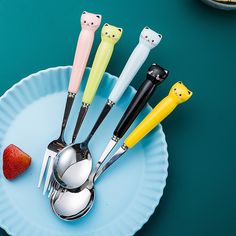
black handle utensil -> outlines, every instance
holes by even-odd
[[[157,86],[161,84],[168,76],[169,72],[167,70],[156,64],[153,64],[148,70],[146,79],[145,80],[140,87],[132,100],[129,105],[117,126],[113,133],[113,136],[109,142],[101,156],[100,160],[103,160],[98,164],[100,164],[106,159],[109,154],[113,149],[117,143],[124,135],[138,115],[147,103],[150,98],[153,94]]]

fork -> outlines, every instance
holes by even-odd
[[[43,191],[43,194],[45,194],[48,188],[52,174],[53,166],[53,161],[58,152],[63,149],[67,145],[64,138],[64,134],[70,113],[74,100],[76,94],[81,83],[86,66],[93,44],[95,31],[97,30],[100,25],[101,21],[101,15],[85,12],[83,12],[81,18],[81,27],[82,29],[79,35],[71,74],[70,79],[66,104],[59,138],[49,143],[46,149],[43,160],[39,177],[38,188],[40,187],[47,168],[47,173]],[[94,24],[93,19],[96,19],[96,25]],[[83,20],[86,16],[86,21]],[[85,27],[85,22],[87,23]]]

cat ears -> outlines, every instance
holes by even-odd
[[[149,68],[147,74],[151,76],[152,78],[156,79],[156,82],[159,83],[163,82],[168,76],[169,75],[169,71],[168,70],[163,68],[157,64],[155,63],[153,63]]]
[[[157,34],[160,39],[162,39],[162,35],[151,29],[150,27],[146,26],[145,26],[143,30],[148,30],[152,31]]]
[[[168,70],[163,68],[164,72],[167,74],[169,74],[169,71]],[[152,66],[158,66],[157,63],[153,63]],[[149,74],[151,74],[150,72]],[[151,72],[152,72],[152,71],[151,70]]]
[[[191,97],[192,93],[190,90],[189,91],[188,89],[188,93]],[[180,81],[177,83],[182,84],[184,84]]]
[[[116,28],[121,32],[123,32],[123,29],[121,28]],[[107,27],[110,25],[107,23],[105,23],[104,26]]]
[[[101,17],[101,15],[97,14],[96,17],[100,19]],[[86,10],[85,12],[84,10],[82,14],[87,14]]]

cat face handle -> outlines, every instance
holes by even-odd
[[[120,28],[107,24],[105,24],[102,29],[101,36],[101,43],[100,43],[95,56],[89,76],[87,82],[84,92],[82,100],[82,105],[77,120],[72,139],[72,142],[74,142],[77,136],[80,129],[89,107],[93,100],[101,81],[112,56],[115,44],[118,42],[121,37],[123,30]]]
[[[180,81],[176,83],[172,86],[172,87],[170,91],[168,96],[172,98],[177,104],[180,104],[186,101],[192,96],[192,92],[186,88],[186,86]]]
[[[84,11],[81,16],[81,25],[82,29],[85,29],[86,30],[95,32],[99,27],[101,23],[102,16],[99,14],[95,14]]]
[[[94,34],[96,30],[97,30],[101,23],[102,16],[98,14],[95,14],[84,11],[81,16],[81,27],[82,29],[79,36],[76,49],[71,75],[68,91],[73,94],[76,94],[78,90],[83,77],[88,60],[92,47],[94,40]]]
[[[157,46],[160,42],[162,38],[162,35],[156,32],[148,27],[145,27],[142,31],[140,37],[139,42],[143,45],[149,48],[150,49],[151,49]]]
[[[64,142],[64,133],[67,123],[72,106],[73,105],[75,96],[78,90],[82,80],[85,70],[86,66],[92,47],[94,40],[94,35],[96,31],[100,25],[101,21],[101,15],[85,12],[83,12],[81,16],[81,27],[82,29],[79,35],[73,64],[68,89],[68,94],[64,114],[62,123],[61,128],[60,137]]]
[[[97,50],[92,66],[86,86],[83,97],[83,103],[90,105],[92,102],[97,90],[103,76],[110,61],[113,51],[115,44],[118,42],[122,35],[123,30],[121,28],[117,27],[111,25],[106,23],[103,27],[101,33],[101,42]]]
[[[169,71],[156,64],[152,64],[149,68],[147,74],[147,78],[151,80],[155,83],[160,84],[168,77],[169,73]]]
[[[170,91],[168,96],[167,96],[156,105],[155,107],[144,119],[132,132],[125,140],[124,143],[125,147],[130,148],[131,148],[135,145],[154,128],[162,121],[180,104],[187,101],[192,96],[192,92],[181,82],[176,82],[172,87]],[[181,100],[179,97],[180,93],[181,95]]]
[[[167,78],[169,73],[167,70],[156,64],[154,64],[149,67],[146,77],[146,78],[143,82],[123,115],[115,130],[113,134],[115,136],[112,136],[121,139],[129,128],[138,115],[147,103],[155,91],[158,85],[159,85]]]
[[[158,38],[154,40],[157,42],[154,46],[151,41],[149,43],[140,41],[133,51],[128,60],[125,66],[122,71],[122,72],[111,93],[109,96],[109,100],[113,103],[117,103],[137,73],[146,60],[150,52],[154,47],[158,45],[161,40],[161,37],[157,36],[161,34],[155,33],[152,34],[156,37],[151,37],[154,38]],[[142,36],[144,39],[146,35],[150,35],[150,30],[145,29],[141,32],[140,36],[142,40]],[[143,34],[145,33],[144,32],[148,31],[148,33]]]
[[[120,39],[122,35],[123,31],[123,29],[121,28],[116,27],[111,25],[107,23],[105,24],[104,25],[102,29],[101,36],[103,42],[107,42],[112,44],[115,45]]]

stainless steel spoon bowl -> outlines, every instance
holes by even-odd
[[[88,178],[91,172],[92,168],[92,157],[88,145],[91,139],[102,122],[114,104],[108,100],[108,101],[104,107],[102,112],[96,122],[91,131],[84,142],[76,144],[72,144],[63,149],[55,158],[53,170],[54,176],[56,181],[63,187],[69,189],[75,189],[82,186]]]
[[[51,196],[50,203],[53,210],[56,215],[60,218],[64,220],[74,220],[79,218],[87,214],[92,207],[95,199],[95,191],[94,184],[97,179],[102,173],[125,153],[128,148],[123,145],[115,154],[111,159],[110,163],[102,168],[99,173],[100,168],[107,157],[105,158],[101,158],[98,162],[96,166],[90,175],[88,180],[82,186],[76,190],[72,190],[64,189],[60,187],[56,190],[54,192]]]
[[[82,142],[81,144],[76,144],[70,145],[65,148],[60,152],[58,154],[56,158],[55,157],[53,172],[54,176],[56,180],[61,186],[65,188],[72,189],[76,186],[80,186],[85,183],[91,171],[92,167],[92,159],[91,154],[87,146],[84,146]]]
[[[51,206],[55,214],[60,218],[67,221],[74,220],[83,216],[87,213],[92,206],[94,201],[95,195],[95,193],[94,188],[90,189],[85,188],[84,190],[77,192],[73,192],[69,190],[64,189],[64,191],[56,191],[55,193],[50,200]]]

